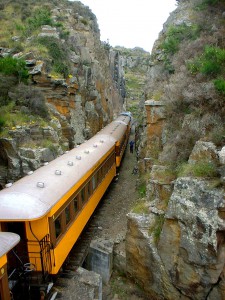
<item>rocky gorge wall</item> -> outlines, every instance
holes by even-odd
[[[145,182],[147,192],[138,205],[142,205],[142,213],[135,212],[135,207],[128,217],[128,228],[126,238],[126,271],[147,293],[151,299],[210,299],[225,300],[225,205],[224,190],[225,166],[224,153],[225,149],[224,132],[224,99],[215,87],[213,75],[199,72],[194,73],[190,71],[188,62],[192,62],[202,55],[209,44],[213,45],[217,51],[224,46],[220,39],[221,33],[224,29],[223,21],[225,8],[221,1],[188,1],[180,0],[176,10],[171,14],[157,40],[155,44],[151,55],[152,61],[147,77],[145,93],[146,97],[144,119],[137,129],[137,151],[140,182]],[[201,25],[201,29],[196,36],[190,39],[190,28]],[[183,32],[188,29],[188,38]],[[215,139],[215,132],[219,133]]]
[[[24,124],[17,122],[11,128],[6,126],[0,138],[0,182],[2,187],[8,182],[14,181],[59,155],[90,138],[108,123],[124,109],[125,84],[123,67],[118,63],[121,59],[119,53],[101,41],[96,17],[89,9],[79,2],[73,2],[64,1],[53,6],[49,4],[51,8],[51,20],[63,23],[63,28],[52,25],[42,25],[40,29],[25,39],[22,35],[11,36],[17,49],[19,44],[23,44],[23,50],[19,52],[12,48],[7,48],[0,45],[1,57],[11,57],[24,59],[30,75],[30,86],[43,95],[48,108],[49,116],[48,120],[40,121],[31,121]],[[68,76],[61,76],[53,71],[51,65],[55,61],[39,51],[40,45],[34,46],[36,40],[42,38],[52,42],[55,46],[59,45],[59,49],[64,49],[64,55],[70,69]],[[4,11],[9,11],[15,8],[7,4]],[[36,6],[42,4],[36,1]],[[23,107],[17,110],[25,111]]]

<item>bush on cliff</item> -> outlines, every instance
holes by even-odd
[[[8,104],[10,101],[10,99],[8,95],[9,91],[17,84],[17,78],[14,76],[5,76],[4,74],[0,74],[0,105],[1,107]]]
[[[19,82],[24,81],[26,81],[28,77],[28,71],[26,68],[26,64],[24,60],[11,57],[7,57],[0,59],[0,73],[4,74],[5,75],[12,75],[16,76]]]
[[[53,70],[58,73],[62,74],[65,77],[67,77],[69,73],[69,60],[68,51],[65,45],[64,45],[57,39],[53,37],[40,37],[38,40],[39,43],[47,48],[48,50],[49,55],[52,59]]]
[[[13,91],[9,92],[9,96],[11,100],[15,102],[16,105],[27,108],[29,113],[35,114],[45,118],[48,116],[48,112],[43,93],[39,90],[31,86],[24,85],[23,82],[16,87]]]
[[[192,25],[188,26],[185,23],[177,26],[170,26],[166,34],[166,38],[164,42],[162,43],[161,47],[165,52],[166,53],[171,54],[175,54],[179,49],[179,44],[184,40],[192,40],[196,39],[199,35],[200,29],[201,28],[195,25]]]

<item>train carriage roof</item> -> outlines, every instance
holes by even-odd
[[[101,130],[98,134],[104,134],[114,137],[116,141],[120,141],[123,138],[124,134],[125,129],[126,131],[127,126],[129,123],[130,118],[126,116],[119,116],[116,120],[112,122]]]
[[[116,122],[122,122],[126,124],[127,126],[131,121],[131,116],[129,115],[124,115],[122,114],[119,116],[118,117],[115,121]]]
[[[0,220],[5,221],[9,220],[14,221],[22,221],[39,219],[49,212],[52,207],[90,170],[96,165],[99,161],[115,144],[116,140],[110,136],[102,134],[95,136],[77,148],[75,148],[52,161],[49,164],[38,169],[31,174],[26,176],[14,183],[11,187],[3,189],[0,193]]]
[[[1,257],[10,251],[20,240],[20,239],[19,235],[15,234],[16,233],[6,232],[0,232],[0,257]]]

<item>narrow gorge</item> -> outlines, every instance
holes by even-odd
[[[101,41],[97,18],[91,10],[78,1],[54,0],[49,3],[43,0],[15,1],[3,0],[0,8],[0,189],[14,182],[88,140],[124,111],[130,111],[134,115],[131,139],[135,139],[135,152],[131,158],[128,150],[124,161],[125,179],[120,173],[115,184],[120,185],[120,175],[125,189],[129,181],[136,186],[133,200],[130,191],[120,208],[124,215],[118,212],[119,194],[115,201],[118,207],[110,209],[122,219],[115,226],[112,239],[115,244],[113,281],[108,283],[109,295],[103,292],[104,300],[129,300],[130,294],[114,292],[115,275],[130,281],[142,291],[138,299],[167,300],[225,300],[225,121],[225,2],[221,0],[177,0],[177,7],[165,22],[150,54],[141,48],[127,49],[122,46],[112,47],[109,43]],[[119,225],[124,223],[126,217],[126,230]],[[107,218],[101,222],[107,227]],[[133,165],[127,166],[127,161]]]

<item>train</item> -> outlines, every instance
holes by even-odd
[[[121,163],[131,130],[132,118],[130,112],[124,112],[94,136],[87,141],[64,154],[34,171],[30,171],[27,175],[13,184],[9,183],[6,188],[0,191],[0,264],[1,271],[0,278],[0,300],[46,299],[53,284],[52,277],[58,273],[70,252],[110,184],[116,175]],[[8,236],[8,244],[1,252],[2,238],[6,242]]]

